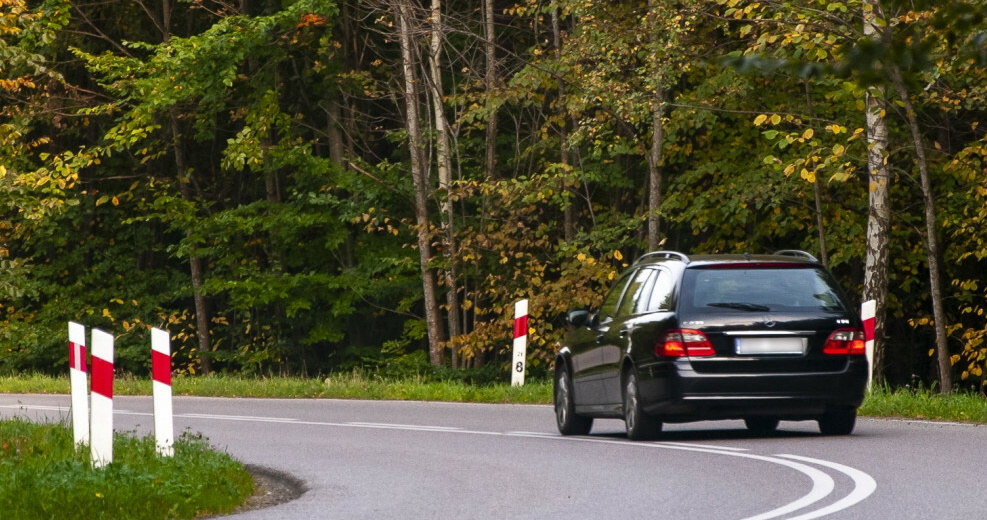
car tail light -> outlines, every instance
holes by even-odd
[[[715,351],[705,334],[700,331],[688,329],[674,329],[666,332],[662,341],[655,346],[655,353],[660,357],[696,357],[711,356],[715,355]]]
[[[839,329],[831,333],[827,339],[823,349],[823,354],[838,355],[861,355],[865,354],[865,343],[863,330],[858,329]]]

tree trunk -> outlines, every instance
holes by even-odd
[[[875,346],[873,368],[874,382],[879,383],[883,382],[884,345],[884,321],[888,280],[888,245],[891,226],[889,198],[891,177],[887,162],[887,141],[888,137],[885,118],[885,93],[882,87],[872,87],[866,94],[866,126],[867,130],[869,205],[866,242],[866,257],[863,300],[874,300],[876,304],[875,333]],[[878,17],[883,18],[878,0],[863,0],[864,34],[871,38],[879,37]]]
[[[492,98],[497,86],[496,39],[494,20],[494,0],[484,0],[483,8],[484,15],[485,87],[488,98]],[[497,179],[496,164],[496,143],[498,124],[497,110],[489,110],[485,133],[485,173],[487,179]]]
[[[191,279],[196,322],[196,332],[198,344],[200,368],[203,374],[210,374],[213,370],[210,357],[211,345],[209,330],[209,316],[206,298],[203,292],[204,278],[203,260],[194,254],[189,257],[190,278]],[[177,115],[173,111],[169,116],[173,155],[175,160],[176,176],[179,185],[182,198],[186,201],[193,201],[184,150],[181,144],[181,134]],[[162,9],[162,15],[159,25],[162,31],[162,41],[169,42],[171,33],[170,28],[172,17],[172,1],[164,0],[161,5]]]
[[[948,393],[952,391],[951,363],[946,332],[946,318],[942,298],[941,278],[939,261],[940,255],[936,227],[935,203],[921,131],[911,99],[900,70],[896,65],[891,70],[891,79],[898,96],[904,107],[907,121],[915,150],[923,197],[926,229],[926,244],[930,283],[930,293],[932,301],[938,368],[941,393]]]
[[[563,174],[562,187],[563,194],[574,191],[568,180],[568,167],[570,163],[568,144],[568,116],[560,118],[559,129],[559,151]],[[572,242],[575,238],[575,218],[573,204],[568,201],[564,203],[563,216],[563,234],[565,242]],[[552,8],[551,18],[553,39],[553,44],[556,60],[561,62],[561,29],[559,8]],[[558,87],[558,107],[564,111],[565,90],[564,83],[560,81]]]
[[[446,294],[448,335],[450,342],[452,368],[458,368],[459,360],[457,349],[453,341],[461,334],[459,293],[456,258],[455,217],[454,207],[451,196],[452,174],[449,127],[445,114],[441,67],[442,21],[441,0],[431,0],[431,9],[429,67],[431,96],[436,129],[437,164],[441,202],[443,237],[443,248],[446,259],[446,266],[443,272],[447,288]]]
[[[417,241],[419,252],[430,360],[433,365],[441,365],[443,361],[441,324],[436,294],[436,281],[434,272],[429,265],[432,258],[432,251],[428,213],[429,177],[423,156],[422,138],[419,121],[419,101],[417,91],[418,78],[415,73],[419,63],[415,57],[414,40],[412,35],[409,8],[406,0],[395,0],[392,5],[398,24],[404,83],[405,116],[413,183]]]
[[[817,176],[813,184],[814,201],[815,205],[816,221],[819,248],[820,260],[824,267],[828,269],[829,265],[825,231],[825,225],[823,207],[822,180]]]
[[[652,103],[652,135],[650,151],[648,155],[648,200],[647,223],[647,236],[648,250],[653,251],[659,249],[660,239],[660,217],[659,212],[662,200],[662,190],[663,174],[662,170],[664,129],[663,124],[666,96],[665,91],[659,88],[655,93]]]
[[[207,303],[203,290],[204,280],[203,260],[192,252],[189,258],[190,274],[193,292],[193,300],[195,311],[200,367],[204,374],[212,373],[211,358],[210,360],[211,348],[209,330],[209,317]],[[182,198],[187,201],[192,201],[193,199],[183,150],[180,143],[180,135],[177,117],[172,114],[171,119],[172,144],[174,157],[176,165],[176,173]]]

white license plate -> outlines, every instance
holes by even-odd
[[[787,355],[804,355],[807,348],[807,339],[802,337],[744,337],[742,338],[736,338],[736,353],[740,355],[755,355],[764,354]]]

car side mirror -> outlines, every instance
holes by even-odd
[[[566,315],[566,322],[571,326],[577,328],[587,325],[589,323],[591,314],[588,310],[582,309],[570,310]]]

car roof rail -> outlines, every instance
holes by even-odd
[[[797,257],[802,257],[814,262],[819,262],[819,260],[814,256],[806,251],[790,249],[780,250],[774,252],[774,255],[790,256]]]
[[[634,263],[636,265],[649,258],[655,258],[676,259],[687,263],[691,260],[685,254],[674,251],[653,251],[644,254],[637,258]]]

